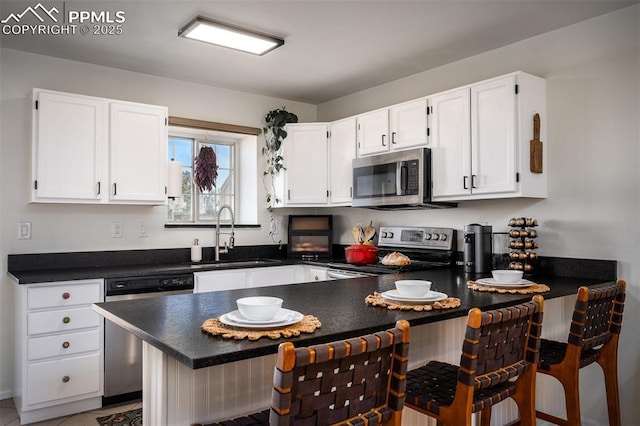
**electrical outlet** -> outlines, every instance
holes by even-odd
[[[17,238],[20,240],[27,240],[31,239],[31,222],[18,222],[18,234]]]
[[[112,222],[111,225],[111,237],[114,238],[122,238],[123,236],[123,222]]]
[[[145,222],[139,222],[139,230],[138,237],[140,238],[144,238],[149,236],[149,228],[147,223]]]

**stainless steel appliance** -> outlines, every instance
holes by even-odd
[[[464,271],[468,273],[486,273],[492,271],[492,227],[489,225],[483,225],[475,224],[464,225],[464,252],[463,256],[464,266]]]
[[[388,153],[367,157],[357,158],[352,161],[353,169],[353,183],[352,206],[382,209],[404,209],[453,207],[457,204],[449,203],[431,203],[431,150],[427,148],[419,148],[410,150]]]
[[[383,265],[379,262],[371,265],[354,265],[343,263],[330,263],[329,267],[335,269],[343,269],[377,274],[384,273],[396,273],[410,271],[423,270],[446,267],[451,267],[455,262],[457,243],[456,230],[451,228],[431,227],[381,226],[379,230],[378,246],[379,250],[378,256],[380,260],[391,252],[397,251],[409,257],[411,261],[410,265],[396,266]]]
[[[105,372],[103,405],[139,398],[142,392],[142,340],[109,321],[105,321]],[[173,275],[133,277],[105,280],[105,301],[131,300],[178,294],[192,293],[194,288],[193,273]]]

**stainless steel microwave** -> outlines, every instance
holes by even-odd
[[[410,150],[386,153],[367,157],[353,159],[353,187],[352,206],[382,209],[409,209],[455,207],[457,204],[447,203],[431,203],[431,151],[428,147]]]

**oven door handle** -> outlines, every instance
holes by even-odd
[[[354,272],[341,271],[335,270],[327,270],[327,277],[330,279],[346,279],[364,277],[371,276],[370,274]]]

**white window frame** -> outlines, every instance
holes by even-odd
[[[258,149],[257,136],[253,135],[174,126],[169,126],[168,133],[169,137],[187,138],[196,140],[195,144],[205,141],[234,144],[234,203],[233,207],[236,224],[258,224],[257,200],[258,184],[258,173],[257,169]],[[216,220],[198,220],[197,212],[199,193],[198,189],[193,185],[192,203],[193,215],[193,222],[171,222],[167,220],[167,225],[184,225],[188,226],[199,225],[212,225]],[[229,221],[220,221],[224,223]]]

